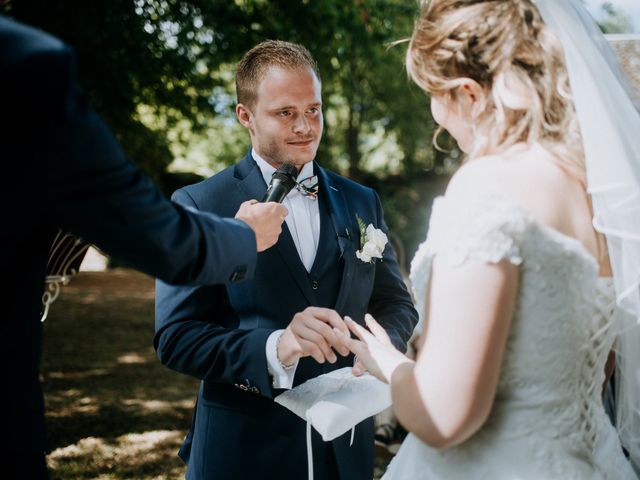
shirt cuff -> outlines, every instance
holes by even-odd
[[[277,355],[277,340],[284,331],[284,328],[271,333],[268,338],[266,344],[266,357],[268,370],[273,379],[273,388],[280,389],[291,389],[293,384],[295,373],[298,364],[298,360],[290,367],[286,369],[282,367]]]

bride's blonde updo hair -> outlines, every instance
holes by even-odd
[[[413,80],[430,95],[446,94],[454,99],[462,77],[470,78],[479,83],[487,93],[487,104],[476,121],[474,140],[470,157],[500,152],[519,142],[538,142],[551,152],[564,169],[586,184],[582,144],[562,48],[558,39],[545,25],[538,10],[530,0],[433,0],[423,3],[411,37],[406,59],[408,73]]]

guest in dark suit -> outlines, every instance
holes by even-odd
[[[206,287],[176,287],[157,282],[155,347],[162,363],[171,368],[202,380],[192,426],[179,455],[188,463],[187,479],[302,479],[308,477],[304,421],[272,400],[278,394],[309,379],[354,363],[332,328],[346,331],[342,317],[347,315],[361,322],[368,311],[381,319],[397,346],[404,349],[418,317],[389,244],[384,247],[383,258],[373,260],[359,251],[362,241],[357,217],[376,228],[387,231],[379,198],[374,191],[322,168],[314,160],[323,130],[321,87],[317,66],[307,50],[300,46],[280,41],[266,41],[251,49],[239,63],[236,80],[238,99],[236,115],[249,132],[253,148],[239,163],[202,182],[178,190],[173,197],[177,202],[220,215],[228,215],[247,199],[263,197],[274,170],[284,162],[296,165],[302,187],[292,190],[284,202],[289,212],[283,232],[275,246],[259,254],[254,279],[238,284]],[[371,479],[373,474],[373,419],[358,424],[351,447],[349,433],[325,444],[314,431],[312,439],[315,479]],[[317,176],[318,190],[313,189],[313,176]]]
[[[126,156],[102,122],[90,108],[75,80],[73,53],[61,41],[42,32],[0,16],[0,144],[4,182],[0,194],[3,211],[0,238],[0,271],[4,286],[0,292],[0,363],[3,367],[0,376],[0,474],[1,478],[39,479],[47,477],[44,454],[46,448],[43,398],[38,377],[41,353],[40,309],[49,247],[58,228],[73,233],[136,268],[171,283],[209,283],[233,281],[253,275],[257,251],[272,245],[278,237],[286,209],[278,204],[242,205],[238,216],[246,222],[198,213],[168,201]]]

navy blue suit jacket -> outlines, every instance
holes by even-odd
[[[188,478],[207,479],[277,478],[282,479],[306,479],[305,423],[295,415],[271,400],[282,391],[273,389],[265,354],[266,339],[274,330],[286,327],[296,313],[318,303],[322,278],[313,279],[314,270],[308,273],[302,264],[286,224],[275,247],[259,254],[254,279],[236,285],[193,287],[176,287],[157,281],[155,346],[162,364],[202,380],[192,427],[180,454],[188,463]],[[361,322],[368,311],[384,325],[396,345],[404,349],[418,318],[390,245],[385,248],[383,261],[364,263],[355,256],[360,244],[356,213],[366,222],[386,231],[381,204],[373,190],[316,166],[320,186],[319,201],[326,202],[324,224],[321,214],[321,238],[316,262],[334,262],[340,270],[334,305],[324,305]],[[249,153],[241,162],[202,182],[178,190],[173,197],[178,202],[223,216],[235,212],[243,200],[262,198],[267,186],[257,165]],[[340,478],[371,480],[373,464],[373,425],[370,419],[357,427],[354,445],[350,448],[348,434],[335,440],[329,447],[314,433],[314,460],[319,480],[326,462],[335,461]],[[310,357],[301,359],[296,372],[294,386],[325,372],[353,364],[353,357],[340,357],[336,364],[319,364]],[[322,258],[323,242],[334,242],[335,258]]]
[[[45,449],[44,407],[39,381],[41,342],[40,310],[49,247],[58,228],[73,233],[136,268],[169,282],[222,282],[252,275],[256,257],[255,235],[246,224],[232,219],[224,220],[210,214],[195,214],[165,198],[125,155],[106,127],[89,106],[75,79],[74,57],[70,49],[59,40],[42,32],[0,16],[0,151],[4,181],[0,193],[3,214],[0,236],[0,273],[5,285],[0,291],[0,407],[1,442],[8,444],[0,449],[8,461],[1,461],[4,478],[11,478],[11,463],[30,452],[41,457]],[[23,470],[19,478],[36,478]]]

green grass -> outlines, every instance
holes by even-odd
[[[104,273],[82,272],[64,287],[45,324],[44,354],[42,372],[51,452],[47,458],[53,479],[176,479],[184,477],[184,467],[176,453],[189,425],[198,381],[165,369],[158,361],[152,346],[154,285],[152,278],[129,270],[119,269]]]
[[[170,480],[184,478],[185,467],[176,453],[189,426],[198,384],[196,380],[166,369],[159,363],[152,346],[154,315],[154,280],[133,270],[117,269],[105,273],[82,272],[63,288],[60,298],[52,305],[50,315],[44,325],[44,354],[42,370],[51,451],[48,460],[52,480],[109,479]],[[388,459],[376,458],[377,471],[384,468]]]

